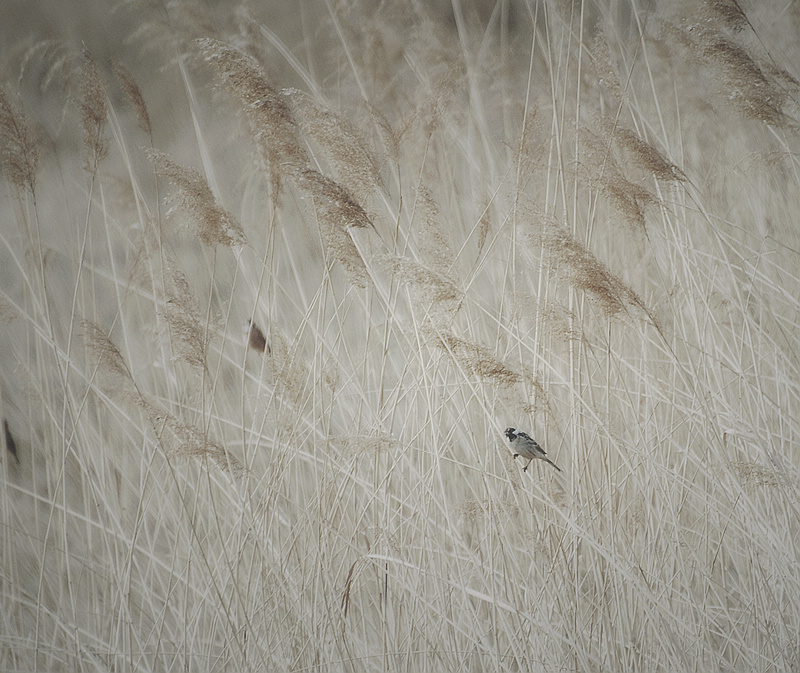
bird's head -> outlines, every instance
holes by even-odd
[[[517,432],[515,428],[513,427],[509,427],[505,430],[505,434],[509,441],[513,441],[515,440],[517,436]]]

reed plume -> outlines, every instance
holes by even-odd
[[[399,281],[411,285],[425,303],[436,305],[445,304],[447,309],[457,309],[463,299],[463,292],[457,288],[453,281],[445,276],[412,259],[390,255],[380,255],[377,260],[386,268],[396,275]]]
[[[34,194],[42,150],[40,140],[31,123],[21,111],[10,102],[4,90],[0,88],[0,164],[3,172],[13,184],[19,188]]]
[[[604,29],[601,27],[597,29],[590,50],[590,56],[593,69],[599,84],[613,96],[616,100],[621,100],[622,96],[622,89],[617,72],[617,70],[613,64],[610,50],[606,34]]]
[[[723,30],[716,29],[713,22],[698,24],[690,20],[684,20],[664,24],[664,36],[683,47],[690,61],[704,65],[719,93],[719,97],[746,118],[757,120],[778,128],[793,128],[797,123],[787,115],[784,109],[795,97],[800,87],[800,82],[785,70],[770,64],[761,64],[745,47],[738,43]],[[735,21],[735,25],[748,21],[742,12],[741,19]]]
[[[488,236],[492,226],[490,204],[488,201],[484,205],[478,225],[477,248],[477,256],[479,259],[482,253]]]
[[[354,434],[352,435],[333,436],[328,439],[346,457],[360,459],[367,456],[372,456],[399,448],[399,443],[388,435],[382,434]]]
[[[565,228],[554,225],[546,225],[537,233],[530,236],[534,244],[542,246],[551,264],[551,269],[556,276],[576,289],[586,293],[598,304],[607,317],[612,318],[628,313],[630,309],[638,309],[649,316],[646,306],[636,293],[617,277]]]
[[[699,37],[703,56],[713,65],[720,76],[728,99],[746,116],[776,126],[786,126],[787,119],[783,112],[783,106],[787,99],[787,92],[778,88],[746,50],[723,34],[712,31],[704,31]]]
[[[442,226],[440,219],[439,208],[430,190],[421,184],[416,191],[416,207],[420,214],[421,221],[416,239],[420,257],[427,266],[445,275],[451,275],[454,256]]]
[[[109,148],[109,141],[105,133],[105,128],[107,121],[107,97],[101,81],[97,66],[89,53],[85,51],[83,55],[83,64],[79,106],[84,133],[85,161],[85,167],[90,173],[95,173],[101,161],[107,156]]]
[[[289,90],[289,99],[294,115],[299,121],[303,134],[317,143],[327,155],[335,171],[338,183],[362,202],[370,196],[380,185],[380,176],[376,161],[363,138],[354,125],[347,119],[317,104],[308,95],[296,90]]]
[[[294,348],[290,348],[285,338],[279,333],[271,333],[271,339],[270,362],[276,386],[293,405],[297,405],[306,397],[306,385],[309,375],[308,370]]]
[[[509,386],[522,380],[522,375],[493,355],[489,349],[462,339],[447,331],[427,329],[426,335],[430,343],[441,349],[445,350],[468,372],[483,380],[487,380],[502,386]]]
[[[200,369],[206,369],[206,355],[209,338],[203,321],[186,277],[173,261],[169,261],[166,268],[168,286],[166,290],[167,299],[160,312],[167,323],[176,357],[193,367]]]
[[[324,219],[341,229],[374,227],[366,212],[350,193],[338,183],[331,179],[310,168],[298,167],[291,167],[291,174],[297,186],[309,196],[313,198],[315,202],[322,210]]]
[[[736,0],[704,0],[701,15],[706,21],[715,23],[722,27],[734,32],[738,32],[749,26],[749,21],[741,7]]]
[[[157,437],[160,445],[166,454],[172,456],[197,458],[210,461],[235,482],[240,480],[246,476],[246,470],[240,461],[226,449],[222,443],[208,435],[208,433],[182,421],[156,403],[143,400],[142,406]]]
[[[115,63],[112,69],[119,80],[123,90],[127,96],[137,116],[138,122],[140,127],[148,136],[152,136],[152,126],[147,106],[141,91],[132,74],[120,63]]]
[[[647,189],[627,179],[612,152],[611,140],[607,135],[605,138],[590,131],[586,130],[580,135],[583,142],[583,167],[588,173],[589,183],[603,195],[622,217],[624,222],[636,229],[645,230],[645,212],[647,205],[657,202],[655,198]]]
[[[626,160],[630,161],[635,166],[659,180],[668,182],[673,181],[683,181],[687,178],[676,165],[669,161],[654,147],[640,138],[638,134],[631,130],[616,125],[607,119],[605,125],[606,130],[614,139],[618,147],[622,149]]]
[[[210,246],[218,244],[228,247],[241,244],[245,241],[244,233],[238,221],[226,210],[218,204],[206,180],[199,172],[179,165],[164,153],[151,148],[147,153],[158,175],[168,180],[180,193],[182,197],[180,205],[196,223],[198,236],[204,244]]]
[[[283,163],[306,165],[308,161],[307,154],[300,144],[297,123],[289,107],[280,92],[269,83],[264,71],[255,59],[234,47],[214,39],[202,38],[197,43],[207,61],[215,71],[221,85],[239,101],[249,121],[251,129],[270,177],[274,199],[281,195]]]
[[[105,331],[95,323],[89,320],[82,320],[81,325],[84,339],[88,351],[94,356],[100,377],[111,391],[115,392],[130,388],[134,382],[129,369],[121,353]]]
[[[362,257],[351,236],[350,230],[374,226],[366,213],[347,190],[333,180],[312,169],[299,167],[291,167],[290,172],[296,186],[311,199],[315,208],[321,236],[329,253],[342,264],[350,281],[359,288],[366,287],[370,279],[368,270]]]

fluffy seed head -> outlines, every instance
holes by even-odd
[[[11,104],[4,91],[0,88],[0,167],[14,185],[22,189],[26,189],[34,194],[41,153],[41,145],[37,134],[28,120],[16,107]]]

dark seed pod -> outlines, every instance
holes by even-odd
[[[4,418],[3,423],[4,433],[6,448],[13,456],[18,465],[20,463],[15,442],[11,434],[7,421]]]
[[[249,347],[258,352],[264,353],[265,351],[269,352],[266,339],[263,333],[259,327],[249,319],[248,319],[247,323],[249,331]]]

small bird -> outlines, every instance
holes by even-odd
[[[270,350],[265,337],[262,331],[255,323],[249,319],[247,320],[248,338],[249,346],[254,350],[263,353],[266,351],[267,355],[270,355]]]
[[[510,442],[511,446],[514,451],[513,458],[520,456],[529,460],[528,464],[523,468],[523,472],[527,471],[530,464],[534,459],[543,460],[551,465],[561,473],[561,469],[547,457],[545,452],[540,445],[525,432],[519,431],[512,427],[505,429],[505,434]]]

